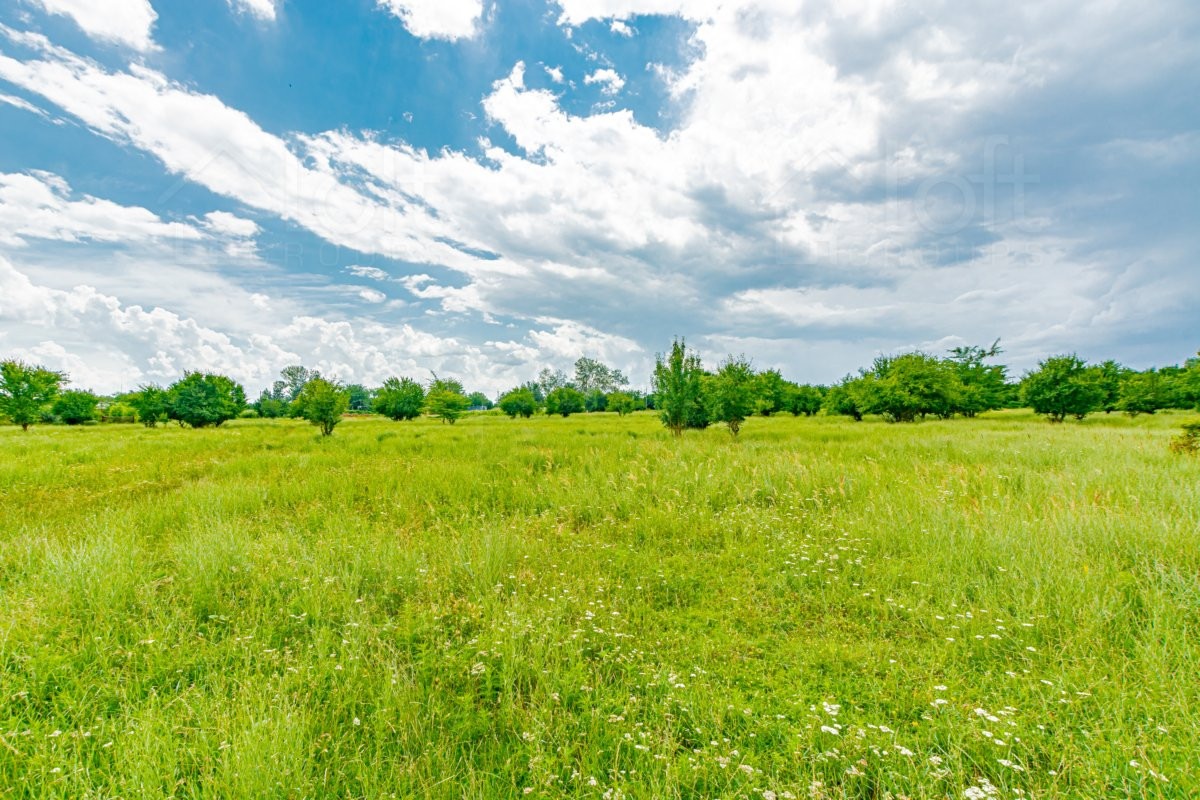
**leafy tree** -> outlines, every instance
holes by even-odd
[[[755,396],[760,386],[750,364],[744,356],[736,358],[730,356],[710,379],[706,388],[705,399],[711,420],[726,424],[732,436],[736,438],[745,419],[758,408],[762,409],[762,395]]]
[[[537,384],[540,390],[542,399],[547,398],[554,389],[568,385],[568,379],[565,373],[560,370],[547,367],[542,369],[539,374],[537,380]]]
[[[115,400],[104,404],[98,408],[101,422],[116,424],[128,424],[137,421],[137,414],[135,408],[129,403],[122,400]]]
[[[15,360],[0,361],[0,415],[25,430],[40,418],[42,409],[52,402],[65,378],[64,374]]]
[[[607,406],[608,410],[617,412],[619,416],[623,416],[633,411],[635,407],[635,402],[632,396],[624,392],[612,392],[607,397]]]
[[[459,391],[454,391],[452,387],[456,382],[448,382],[435,380],[426,396],[426,407],[431,414],[440,419],[445,423],[454,424],[469,407],[469,399]]]
[[[345,387],[348,394],[349,410],[359,412],[367,412],[371,410],[372,397],[370,392],[367,388],[360,384],[350,384]]]
[[[1140,413],[1153,414],[1168,405],[1163,381],[1157,370],[1151,369],[1144,372],[1132,372],[1126,375],[1121,383],[1120,397],[1116,407],[1130,416],[1136,416]]]
[[[863,392],[860,385],[867,379],[847,376],[841,383],[830,388],[823,401],[823,406],[827,414],[849,416],[856,421],[861,421],[865,415],[864,406],[861,401]]]
[[[491,409],[494,405],[490,399],[482,392],[473,392],[467,397],[471,408],[476,409]]]
[[[54,415],[67,425],[77,425],[95,420],[99,398],[91,392],[80,390],[64,391],[56,397],[52,408]]]
[[[785,410],[796,416],[814,416],[821,410],[824,400],[824,396],[820,388],[810,385],[798,385],[790,384],[785,399]]]
[[[140,421],[147,427],[155,427],[159,421],[166,419],[167,415],[167,392],[157,385],[149,384],[140,387],[138,391],[129,395],[127,401],[135,410]]]
[[[564,417],[584,411],[585,407],[585,399],[583,394],[570,386],[562,386],[555,389],[548,394],[546,401],[547,414],[558,414]]]
[[[585,410],[590,413],[597,412],[602,412],[606,410],[608,405],[608,397],[606,393],[598,389],[594,389],[586,393],[585,400]]]
[[[245,395],[243,387],[232,379],[222,375],[190,372],[167,389],[167,414],[169,418],[192,427],[219,426],[225,422],[236,417],[245,406]]]
[[[1126,376],[1131,371],[1112,360],[1106,360],[1093,369],[1097,385],[1101,392],[1101,400],[1100,407],[1107,413],[1117,410],[1121,402],[1122,384]]]
[[[498,404],[501,410],[511,418],[521,417],[529,418],[537,411],[539,404],[530,388],[526,387],[513,390],[501,397]]]
[[[960,396],[955,409],[966,417],[973,417],[980,413],[1004,407],[1008,398],[1006,367],[1002,365],[985,363],[990,359],[997,357],[1003,352],[998,339],[989,347],[967,346],[951,349],[949,361],[961,385]]]
[[[383,386],[376,390],[373,405],[373,411],[396,421],[411,420],[419,417],[425,405],[426,399],[425,389],[417,381],[407,377],[401,378],[392,377],[384,381]]]
[[[865,412],[879,414],[893,422],[910,422],[930,414],[945,418],[952,416],[961,405],[962,385],[954,370],[944,362],[927,354],[917,352],[891,357],[880,357],[875,360],[872,375],[875,380],[872,394],[863,396],[867,401]]]
[[[260,417],[273,419],[287,416],[289,409],[289,403],[276,392],[264,390],[254,404],[254,408]]]
[[[753,388],[756,413],[766,416],[784,410],[788,392],[788,384],[777,370],[767,370],[753,376]]]
[[[595,390],[605,394],[615,391],[629,384],[628,378],[619,370],[607,366],[597,360],[581,356],[575,363],[575,372],[574,387],[587,396]]]
[[[1046,415],[1051,422],[1061,422],[1068,415],[1081,419],[1091,412],[1100,408],[1104,398],[1104,390],[1098,384],[1095,373],[1076,355],[1071,354],[1051,357],[1039,363],[1038,369],[1027,374],[1022,381],[1022,397],[1025,403],[1038,414]]]
[[[285,402],[292,403],[297,399],[304,386],[311,380],[321,377],[319,372],[300,365],[290,365],[280,371],[281,380],[275,384],[277,392]]]
[[[319,428],[324,436],[331,435],[335,426],[340,422],[344,413],[349,409],[350,395],[347,390],[318,376],[307,381],[295,401],[298,415]]]
[[[705,415],[701,397],[703,371],[699,357],[693,352],[688,351],[684,339],[674,339],[670,354],[657,356],[654,377],[655,406],[659,411],[664,425],[676,436],[680,436],[684,428],[697,424]]]

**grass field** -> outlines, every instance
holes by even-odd
[[[825,419],[751,419],[737,444],[718,428],[673,441],[652,415],[510,419],[472,416],[454,426],[350,419],[325,441],[303,422],[238,421],[216,430],[120,427],[0,429],[0,797],[483,798],[1198,797],[1200,780],[1200,460],[1167,452],[1183,414],[1129,420],[1115,416],[1053,426],[1011,411],[979,419],[902,426]]]

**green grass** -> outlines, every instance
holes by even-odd
[[[531,419],[472,416],[455,425],[348,420],[327,440],[301,422],[237,421],[217,430],[119,427],[0,429],[0,797],[125,798],[497,798],[518,796],[602,798],[1197,797],[1200,784],[1200,460],[1167,452],[1183,414],[1050,425],[1019,412],[902,426],[823,419],[751,419],[737,444],[718,428],[673,441],[652,415]]]

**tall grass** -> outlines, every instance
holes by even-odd
[[[236,421],[216,430],[105,428],[0,430],[0,798],[648,797],[1197,797],[1200,784],[1200,461],[1167,451],[1179,415],[1050,426],[1018,412],[908,426],[783,418],[751,419],[737,442],[716,428],[674,441],[651,415],[511,420],[475,415],[454,426],[350,419],[328,440],[300,422]]]

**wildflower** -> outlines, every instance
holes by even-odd
[[[840,735],[839,731],[832,727],[825,725],[821,726],[821,731],[837,736]]]

